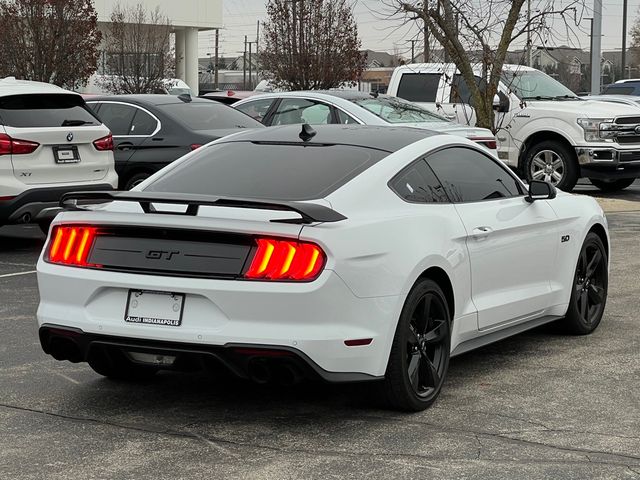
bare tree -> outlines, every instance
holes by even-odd
[[[293,90],[322,89],[334,88],[346,83],[355,83],[363,71],[366,59],[360,51],[361,42],[358,37],[357,26],[353,16],[351,4],[346,0],[269,0],[267,4],[268,19],[263,27],[264,47],[261,51],[260,60],[268,78],[277,86]]]
[[[619,78],[626,78],[635,76],[630,72],[637,71],[640,64],[640,7],[637,12],[637,16],[631,29],[630,32],[632,39],[629,48],[631,56],[631,60],[630,65],[628,65],[629,72],[622,72],[622,76]]]
[[[84,84],[97,68],[98,51],[101,35],[97,27],[97,15],[91,0],[0,0],[0,77],[8,76],[51,83],[70,88],[74,88]]]
[[[584,0],[532,0],[532,12],[529,17],[523,7],[528,0],[425,0],[421,1],[383,0],[391,15],[400,17],[405,21],[420,21],[441,45],[445,54],[456,66],[469,88],[471,101],[476,110],[477,126],[495,130],[493,100],[498,88],[508,50],[514,42],[523,42],[528,35],[539,39],[540,43],[549,39],[559,29],[558,19],[569,35],[573,32],[571,25],[576,25],[578,16],[584,11]],[[479,69],[482,73],[479,82],[475,74]]]
[[[107,73],[100,81],[103,87],[115,94],[156,93],[163,91],[166,79],[172,76],[175,60],[174,54],[170,42],[171,24],[169,19],[163,15],[158,7],[149,13],[141,4],[134,6],[123,7],[119,5],[113,10],[108,27],[109,32],[105,47]]]

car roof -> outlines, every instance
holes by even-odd
[[[252,100],[257,100],[266,98],[295,97],[304,97],[316,99],[324,99],[329,100],[331,99],[326,97],[335,97],[347,100],[353,100],[377,98],[397,98],[386,95],[348,90],[309,90],[305,91],[273,92],[265,93],[249,97]]]
[[[437,132],[420,128],[393,126],[365,125],[315,125],[310,127],[317,133],[305,143],[300,137],[303,126],[298,124],[251,130],[222,139],[220,143],[235,142],[250,142],[279,143],[307,145],[335,144],[356,146],[366,148],[371,148],[388,152],[394,152],[423,139],[442,134]]]
[[[2,96],[26,94],[44,94],[49,93],[72,94],[76,94],[76,93],[48,83],[25,80],[19,80],[14,77],[8,77],[0,79],[0,97]]]
[[[183,101],[179,96],[163,94],[128,94],[126,95],[101,95],[85,99],[87,102],[108,101],[117,101],[134,104],[146,107],[172,104],[197,103],[216,104],[208,100],[192,96],[190,102]]]

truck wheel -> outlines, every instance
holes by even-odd
[[[536,180],[543,180],[551,183],[559,189],[570,192],[574,187],[579,177],[579,167],[574,153],[566,146],[558,141],[551,140],[541,142],[532,146],[525,156],[523,168],[525,177],[527,181]]]
[[[633,184],[636,179],[634,177],[629,179],[608,180],[590,179],[590,182],[599,189],[604,192],[612,192],[624,189],[628,187]]]

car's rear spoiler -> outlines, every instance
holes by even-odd
[[[120,201],[139,203],[145,213],[174,214],[196,216],[201,206],[211,206],[286,211],[294,212],[300,215],[300,219],[293,219],[271,220],[275,222],[296,223],[336,222],[347,219],[346,217],[328,207],[314,203],[251,199],[190,194],[147,192],[115,191],[82,191],[63,194],[59,205],[66,210],[83,210],[82,206]],[[175,204],[188,206],[185,212],[175,212],[155,209],[152,204]]]

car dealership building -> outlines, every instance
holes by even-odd
[[[152,11],[159,8],[163,16],[168,17],[171,22],[175,36],[176,68],[176,76],[186,82],[197,95],[198,91],[198,32],[222,28],[222,0],[119,0],[122,7],[141,5],[147,10]],[[112,0],[95,0],[94,4],[98,15],[99,28],[104,32],[115,4]]]

